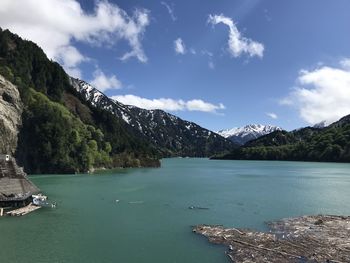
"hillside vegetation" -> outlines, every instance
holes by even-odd
[[[123,104],[110,98],[89,84],[82,80],[71,78],[72,84],[76,91],[95,107],[109,112],[123,120],[130,133],[149,142],[165,157],[179,156],[202,157],[207,157],[217,153],[229,152],[233,148],[237,146],[234,143],[215,133],[192,122],[184,120],[176,116],[161,110],[151,110],[143,109],[133,106]]]
[[[68,76],[59,64],[49,60],[41,49],[32,42],[24,40],[7,30],[0,30],[0,74],[18,87],[24,107],[18,145],[16,155],[20,164],[24,166],[28,173],[60,173],[83,172],[95,167],[136,166],[159,166],[158,151],[148,142],[138,138],[128,133],[123,123],[111,113],[91,106],[73,89]]]
[[[216,156],[212,159],[257,160],[284,160],[307,161],[343,162],[350,162],[350,114],[336,122],[325,128],[319,129],[310,127],[290,132],[284,131],[277,131],[252,141],[241,147],[234,150],[230,153],[222,156]]]

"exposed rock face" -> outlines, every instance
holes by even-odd
[[[11,82],[7,81],[4,77],[0,75],[0,153],[14,154],[17,146],[17,142],[18,128],[21,124],[21,117],[23,109],[23,105],[21,101],[19,92],[16,87]]]

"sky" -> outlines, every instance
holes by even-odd
[[[37,43],[50,58],[61,63],[69,74],[89,82],[109,96],[123,103],[150,109],[159,108],[212,130],[219,130],[255,123],[276,125],[288,130],[315,124],[324,121],[330,123],[350,113],[350,0],[293,0],[287,1],[259,0],[223,0],[219,1],[201,0],[166,0],[162,1],[122,0],[49,0],[42,1],[31,0],[0,0],[0,26]]]

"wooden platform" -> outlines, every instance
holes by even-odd
[[[36,206],[31,203],[30,204],[24,207],[17,209],[6,212],[7,215],[12,216],[22,216],[34,211],[41,208],[40,206]]]

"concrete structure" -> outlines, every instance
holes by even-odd
[[[39,188],[38,188],[29,180],[27,176],[24,172],[22,168],[18,167],[15,159],[8,155],[0,155],[0,208],[7,208],[20,207],[28,205],[32,200],[32,195],[40,192]]]

